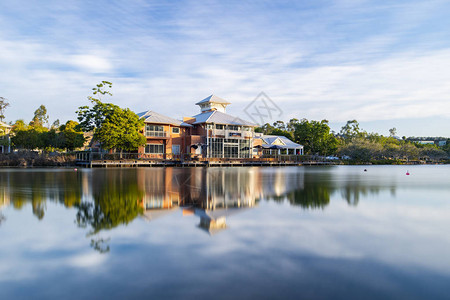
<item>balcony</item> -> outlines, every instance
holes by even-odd
[[[237,139],[244,138],[249,138],[253,136],[253,132],[251,131],[241,130],[243,131],[229,130],[222,130],[214,129],[216,130],[211,130],[210,136],[214,137],[214,136],[218,137],[231,138],[239,138]]]
[[[150,138],[168,138],[170,137],[169,132],[165,131],[145,131],[145,137]]]

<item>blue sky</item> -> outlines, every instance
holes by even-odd
[[[113,97],[105,100],[138,112],[149,109],[178,118],[197,114],[199,109],[193,104],[213,93],[232,102],[227,112],[244,118],[243,109],[263,90],[283,111],[281,118],[286,121],[293,117],[318,120],[328,119],[336,132],[348,120],[357,119],[363,129],[387,135],[389,128],[396,127],[399,136],[450,136],[450,12],[450,1],[366,1],[362,0],[320,1],[172,1],[19,1],[1,0],[0,8],[0,96],[7,98],[12,105],[6,111],[7,122],[22,118],[29,121],[38,105],[43,104],[48,108],[51,121],[76,119],[75,111],[79,106],[88,104],[87,97],[97,82],[108,80],[113,82]]]

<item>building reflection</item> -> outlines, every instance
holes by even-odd
[[[151,222],[181,210],[183,216],[193,215],[199,218],[199,228],[211,234],[222,231],[228,227],[227,220],[234,215],[256,207],[260,201],[273,201],[298,206],[304,209],[322,209],[328,205],[333,194],[345,199],[349,205],[357,205],[361,197],[377,193],[384,188],[395,194],[395,182],[373,182],[369,184],[360,180],[358,174],[340,175],[338,181],[336,173],[310,168],[274,168],[245,167],[241,168],[152,168],[73,170],[28,170],[0,172],[0,209],[10,205],[17,209],[22,209],[30,204],[32,212],[40,221],[44,218],[48,201],[58,202],[68,208],[76,208],[76,224],[80,227],[90,229],[90,235],[122,225],[128,224],[139,217]]]

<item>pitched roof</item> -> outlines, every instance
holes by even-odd
[[[255,127],[259,125],[253,123],[231,115],[221,112],[217,111],[213,110],[215,111],[210,111],[206,112],[193,116],[196,120],[193,124],[210,123],[230,125],[236,125],[253,126]]]
[[[268,135],[262,135],[260,138],[266,143],[268,144],[262,146],[265,147],[273,146],[275,141],[280,140],[283,145],[276,145],[279,146],[281,148],[302,148],[303,146],[292,141],[288,138],[284,136]]]
[[[205,103],[214,103],[227,104],[231,104],[231,103],[223,99],[212,94],[204,99],[196,103],[196,105],[202,104]]]
[[[192,125],[186,123],[164,115],[157,113],[153,111],[149,110],[144,112],[138,113],[137,114],[140,118],[144,118],[144,122],[149,123],[164,124],[168,124],[176,126],[180,126],[191,127]]]
[[[2,127],[11,128],[12,126],[5,123],[1,121],[0,122],[0,127]]]

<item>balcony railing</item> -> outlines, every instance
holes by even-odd
[[[169,136],[168,132],[164,131],[146,131],[145,134],[146,137],[167,137]]]

